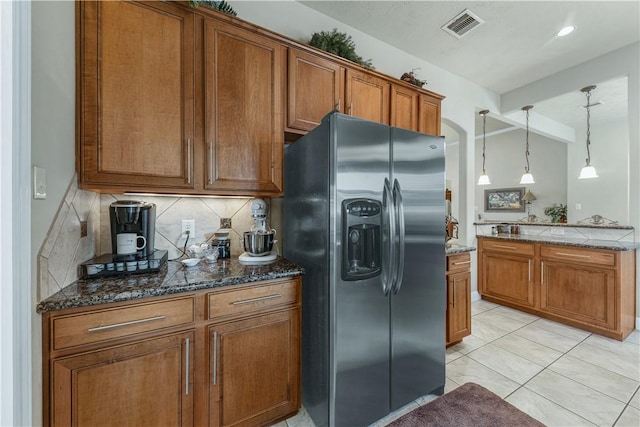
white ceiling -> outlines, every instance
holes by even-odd
[[[427,1],[360,1],[354,0],[328,1],[299,1],[305,5],[435,65],[501,94],[639,41],[640,37],[640,1]],[[579,107],[586,104],[585,95],[579,91],[536,103],[535,112],[572,127],[584,125],[587,111]],[[592,92],[591,102],[602,101],[603,105],[592,108],[592,123],[627,113],[627,82],[625,78],[608,82],[592,82],[599,87]],[[458,39],[444,32],[441,27],[466,8],[485,22]],[[576,25],[576,31],[565,38],[554,37],[557,31],[567,24]]]

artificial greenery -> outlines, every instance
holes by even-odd
[[[567,206],[562,204],[558,205],[554,205],[550,207],[546,207],[544,210],[544,214],[551,217],[552,222],[555,223],[566,222],[567,218]]]
[[[237,16],[237,12],[224,0],[219,1],[211,0],[189,0],[189,4],[194,7],[198,7],[199,5],[203,5],[210,8],[232,16]]]
[[[340,32],[335,28],[331,32],[325,31],[317,32],[313,34],[309,42],[310,45],[320,49],[337,55],[348,60],[355,62],[369,69],[374,69],[371,59],[365,60],[355,52],[355,44],[350,36],[345,33]]]
[[[420,80],[416,77],[415,72],[416,69],[414,69],[409,72],[406,72],[401,76],[401,80],[408,82],[414,85],[422,88],[427,82],[423,80]]]

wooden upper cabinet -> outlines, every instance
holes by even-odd
[[[370,74],[352,69],[347,69],[346,74],[346,83],[345,112],[350,115],[372,121],[389,125],[390,87],[390,82]]]
[[[204,19],[204,82],[205,112],[204,129],[207,154],[206,189],[229,194],[283,194],[282,173],[284,139],[283,110],[286,47],[276,41],[237,27],[211,19]]]
[[[295,48],[290,48],[288,54],[288,102],[286,132],[305,133],[319,125],[323,117],[333,110],[344,111],[344,91],[345,69],[341,65],[331,61]]]
[[[441,97],[438,97],[421,93],[419,96],[418,131],[424,133],[437,136],[440,136],[441,132]]]
[[[112,191],[152,187],[193,188],[193,180],[194,86],[193,77],[194,39],[194,15],[187,10],[164,2],[145,3],[108,1],[110,2],[77,2],[78,18],[77,50],[78,54],[77,91],[78,167],[81,188]]]
[[[390,112],[391,116],[390,121],[391,126],[397,127],[410,130],[418,131],[418,102],[419,94],[412,89],[397,85],[393,85],[391,90],[391,107]]]

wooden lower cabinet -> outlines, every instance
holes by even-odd
[[[83,353],[53,360],[51,364],[51,385],[50,394],[51,416],[50,424],[57,426],[85,426],[90,427],[103,425],[124,426],[158,426],[162,425],[181,426],[193,425],[193,354],[194,332],[185,332],[178,334],[164,336],[127,345],[110,347],[96,351]]]
[[[502,304],[615,339],[623,340],[635,329],[636,309],[636,257],[635,250],[619,250],[597,249],[539,243],[526,243],[478,236],[479,259],[478,272],[479,291],[484,299]]]
[[[210,357],[211,365],[210,416],[211,426],[248,426],[261,425],[270,420],[279,419],[295,413],[300,406],[299,390],[300,370],[300,323],[299,310],[294,309],[251,319],[211,326],[208,330],[211,344]]]
[[[449,346],[458,343],[465,337],[471,334],[471,287],[470,254],[468,253],[447,255],[446,283],[447,287],[446,332],[446,345]]]
[[[301,278],[293,277],[225,287],[177,295],[63,310],[43,313],[43,426],[50,426],[237,426],[259,426],[272,424],[296,414],[300,407],[301,355]]]
[[[478,277],[479,292],[484,296],[489,296],[503,302],[510,303],[532,308],[536,307],[535,282],[535,249],[533,243],[519,243],[508,241],[499,241],[479,239],[478,267],[481,272]]]

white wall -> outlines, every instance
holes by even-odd
[[[534,177],[535,184],[523,185],[519,184],[526,163],[525,156],[525,131],[520,129],[500,134],[486,138],[486,170],[492,184],[485,186],[475,186],[475,202],[479,212],[484,220],[500,220],[513,221],[526,217],[526,212],[497,212],[484,210],[484,198],[485,190],[500,188],[509,188],[524,187],[533,193],[537,199],[531,204],[531,213],[541,218],[549,220],[544,214],[544,208],[556,204],[565,204],[567,199],[567,174],[566,170],[567,154],[567,145],[530,132],[529,137],[530,153],[529,158],[530,170]],[[482,169],[482,157],[477,155],[475,167],[477,176]],[[476,144],[476,151],[482,153],[482,139],[477,139]]]
[[[586,153],[586,124],[584,129],[577,129],[577,142],[568,146],[567,166],[568,180],[568,213],[569,221],[576,222],[597,214],[625,225],[631,222],[629,206],[629,174],[630,170],[629,141],[629,131],[627,117],[621,117],[619,121],[595,125],[591,124],[591,163],[596,169],[599,175],[598,179],[579,180],[578,176],[585,163]],[[581,204],[581,210],[576,210],[576,204]]]

